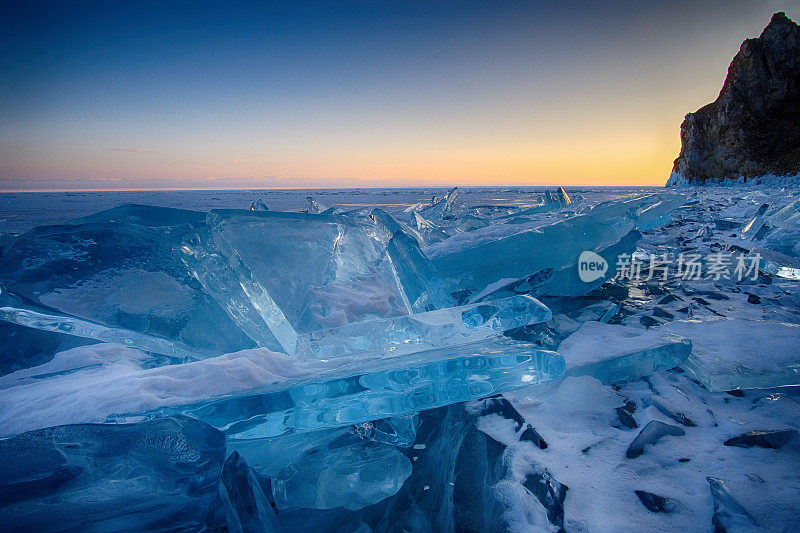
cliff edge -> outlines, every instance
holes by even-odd
[[[759,38],[745,40],[730,65],[726,79],[717,100],[692,113],[687,114],[681,126],[682,146],[667,185],[701,184],[729,180],[745,181],[749,178],[767,175],[783,176],[800,173],[800,27],[783,13],[775,13]]]

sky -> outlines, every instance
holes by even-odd
[[[0,21],[0,190],[98,190],[109,189],[521,185],[663,185],[680,150],[679,128],[684,116],[717,98],[730,62],[744,39],[758,36],[776,10],[800,21],[800,1],[582,2],[551,1],[497,2],[265,2],[256,4],[231,2],[21,2],[5,6]]]

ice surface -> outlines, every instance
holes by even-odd
[[[388,356],[395,357],[423,350],[479,341],[525,325],[546,322],[552,318],[552,312],[535,298],[525,295],[520,295],[502,299],[385,319],[360,322],[329,330],[316,331],[298,336],[296,355],[301,358],[325,359],[360,356],[365,358],[384,357]]]
[[[739,388],[767,388],[788,385],[800,385],[800,354],[797,349],[800,336],[800,325],[768,321],[718,318],[698,320],[676,320],[664,326],[664,330],[692,339],[693,353],[682,367],[704,383],[709,390],[722,391]]]
[[[364,320],[405,315],[410,312],[408,299],[399,285],[380,231],[373,222],[336,215],[316,215],[270,212],[228,211],[211,211],[208,219],[215,251],[226,258],[252,304],[287,353],[294,353],[297,334],[340,326]]]
[[[586,321],[560,345],[559,350],[566,362],[566,375],[571,376],[589,375],[607,384],[644,377],[660,369],[667,369],[679,366],[685,362],[692,350],[692,343],[689,339],[657,329],[650,330],[591,321]]]
[[[276,531],[279,527],[277,521],[276,514],[270,502],[273,494],[266,495],[260,479],[238,452],[234,451],[225,462],[221,473],[218,496],[214,503],[206,520],[205,527],[211,530],[224,530],[232,532],[257,532]]]
[[[545,226],[530,228],[521,228],[510,234],[498,233],[497,224],[462,235],[453,237],[426,250],[434,265],[453,291],[458,290],[482,291],[489,285],[505,278],[522,278],[548,270],[555,271],[577,265],[580,254],[584,251],[598,251],[613,245],[640,225],[649,227],[662,221],[665,215],[683,203],[683,197],[660,197],[652,195],[632,200],[607,202],[597,206],[586,214],[573,217]]]
[[[224,435],[200,421],[178,416],[138,424],[58,426],[26,433],[0,442],[0,520],[4,529],[20,531],[115,530],[160,531],[165,529],[186,530],[199,529],[216,494],[226,448]]]
[[[309,379],[298,384],[284,383],[270,387],[276,392],[262,392],[264,388],[233,398],[163,409],[164,414],[175,411],[201,419],[223,430],[232,439],[250,439],[280,436],[290,433],[336,427],[400,415],[410,415],[418,411],[478,398],[529,385],[558,380],[564,373],[563,359],[557,353],[539,349],[531,345],[509,341],[491,340],[419,352],[400,358],[367,360],[355,359],[350,363],[325,373],[314,367],[313,381]]]
[[[283,469],[271,480],[274,499],[279,510],[295,508],[329,509],[339,507],[355,510],[380,501],[395,494],[411,474],[412,466],[408,458],[397,448],[386,444],[362,442],[328,450],[324,453],[318,450],[300,457]]]
[[[152,269],[139,258],[129,278],[112,281],[128,314],[150,304],[152,318],[175,324],[186,308],[171,290],[172,281],[211,302],[221,320],[204,329],[240,336],[244,350],[156,334],[140,325],[75,314],[74,307],[102,308],[103,298],[80,300],[99,283],[94,274],[75,273],[73,287],[81,290],[54,304],[35,291],[7,291],[4,305],[14,321],[37,320],[40,330],[7,322],[0,326],[4,376],[0,376],[0,438],[67,423],[153,421],[186,413],[222,429],[232,450],[198,526],[211,530],[356,531],[498,529],[518,531],[696,530],[723,525],[736,530],[734,506],[720,506],[706,476],[725,480],[725,491],[747,513],[741,527],[781,531],[797,522],[799,401],[793,388],[715,392],[694,379],[690,362],[704,353],[721,357],[723,373],[735,369],[727,388],[752,378],[769,387],[792,374],[791,346],[799,339],[800,288],[778,272],[797,259],[790,237],[796,193],[789,190],[702,189],[686,196],[629,194],[635,190],[585,189],[566,206],[555,190],[544,205],[540,189],[461,189],[460,195],[423,202],[437,191],[325,192],[326,203],[358,208],[339,216],[333,208],[316,214],[245,211],[204,212],[125,206],[66,224],[68,233],[89,225],[147,235],[164,244]],[[633,253],[642,260],[695,252],[705,256],[715,253],[764,252],[761,272],[753,279],[647,279],[610,281],[618,255]],[[174,205],[203,208],[250,206],[254,193],[199,193]],[[581,282],[571,250],[597,252],[609,265],[604,278]],[[273,209],[308,210],[307,192],[258,192]],[[439,258],[469,250],[488,253],[464,256],[464,282],[439,268]],[[641,456],[627,459],[629,445],[663,425],[676,433],[641,446]],[[759,238],[742,239],[740,231],[756,216],[765,221]],[[725,334],[707,336],[688,316],[701,323],[728,322]],[[474,260],[488,266],[493,282],[473,284]],[[291,486],[276,514],[272,494],[278,480]],[[2,239],[4,252],[33,239],[34,232]],[[9,286],[24,269],[0,268],[0,281]],[[132,297],[139,282],[155,292],[139,302]],[[689,346],[694,341],[693,355],[679,367],[667,371]],[[564,351],[567,362],[542,348]],[[588,375],[560,375],[583,369]],[[379,450],[377,461],[364,450]]]
[[[453,403],[560,378],[564,371],[563,357],[526,343],[491,339],[487,341],[437,349],[389,359],[313,361],[306,364],[266,349],[255,349],[179,365],[141,368],[143,353],[110,345],[75,348],[41,367],[0,377],[0,436],[10,436],[25,431],[64,423],[95,422],[125,418],[133,420],[142,413],[156,414],[183,413],[209,422],[234,438],[255,438],[362,423]],[[86,354],[95,352],[93,362]],[[81,361],[92,362],[79,367]]]
[[[21,236],[0,255],[0,282],[4,294],[15,299],[6,313],[6,319],[32,327],[42,327],[53,332],[53,323],[63,323],[62,332],[72,327],[82,330],[74,334],[105,340],[130,340],[143,349],[165,353],[159,346],[174,344],[179,351],[202,356],[252,347],[253,343],[230,319],[214,300],[204,293],[191,276],[175,251],[180,245],[183,238],[195,231],[202,222],[202,215],[192,211],[142,206],[123,206],[87,218],[74,224],[38,227]],[[102,337],[89,334],[89,330],[103,331]]]

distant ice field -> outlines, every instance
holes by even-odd
[[[260,198],[273,211],[300,211],[308,208],[307,196],[312,196],[322,204],[344,208],[368,206],[379,207],[391,212],[444,194],[448,188],[422,188],[295,189],[243,190],[120,191],[84,192],[48,192],[0,193],[0,233],[20,233],[39,225],[58,224],[123,204],[142,204],[205,211],[213,209],[249,209],[251,203]],[[478,205],[509,205],[535,203],[548,187],[460,187],[460,201],[470,207]],[[566,187],[568,194],[581,194],[590,199],[609,199],[634,193],[653,192],[664,189],[660,187]]]

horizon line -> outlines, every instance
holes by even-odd
[[[370,185],[366,186],[318,187],[213,187],[204,188],[174,187],[117,188],[43,189],[0,189],[0,194],[48,193],[93,192],[139,192],[224,191],[268,191],[279,190],[292,191],[315,190],[348,190],[371,189],[450,189],[456,187],[461,189],[484,188],[496,188],[517,187],[521,188],[546,187],[583,188],[606,188],[621,187],[630,188],[653,187],[663,187],[666,185],[627,184],[611,184],[607,185],[587,184],[571,184],[567,185],[549,184],[510,184],[488,185],[437,185],[413,186],[409,185],[397,186],[388,186]]]

